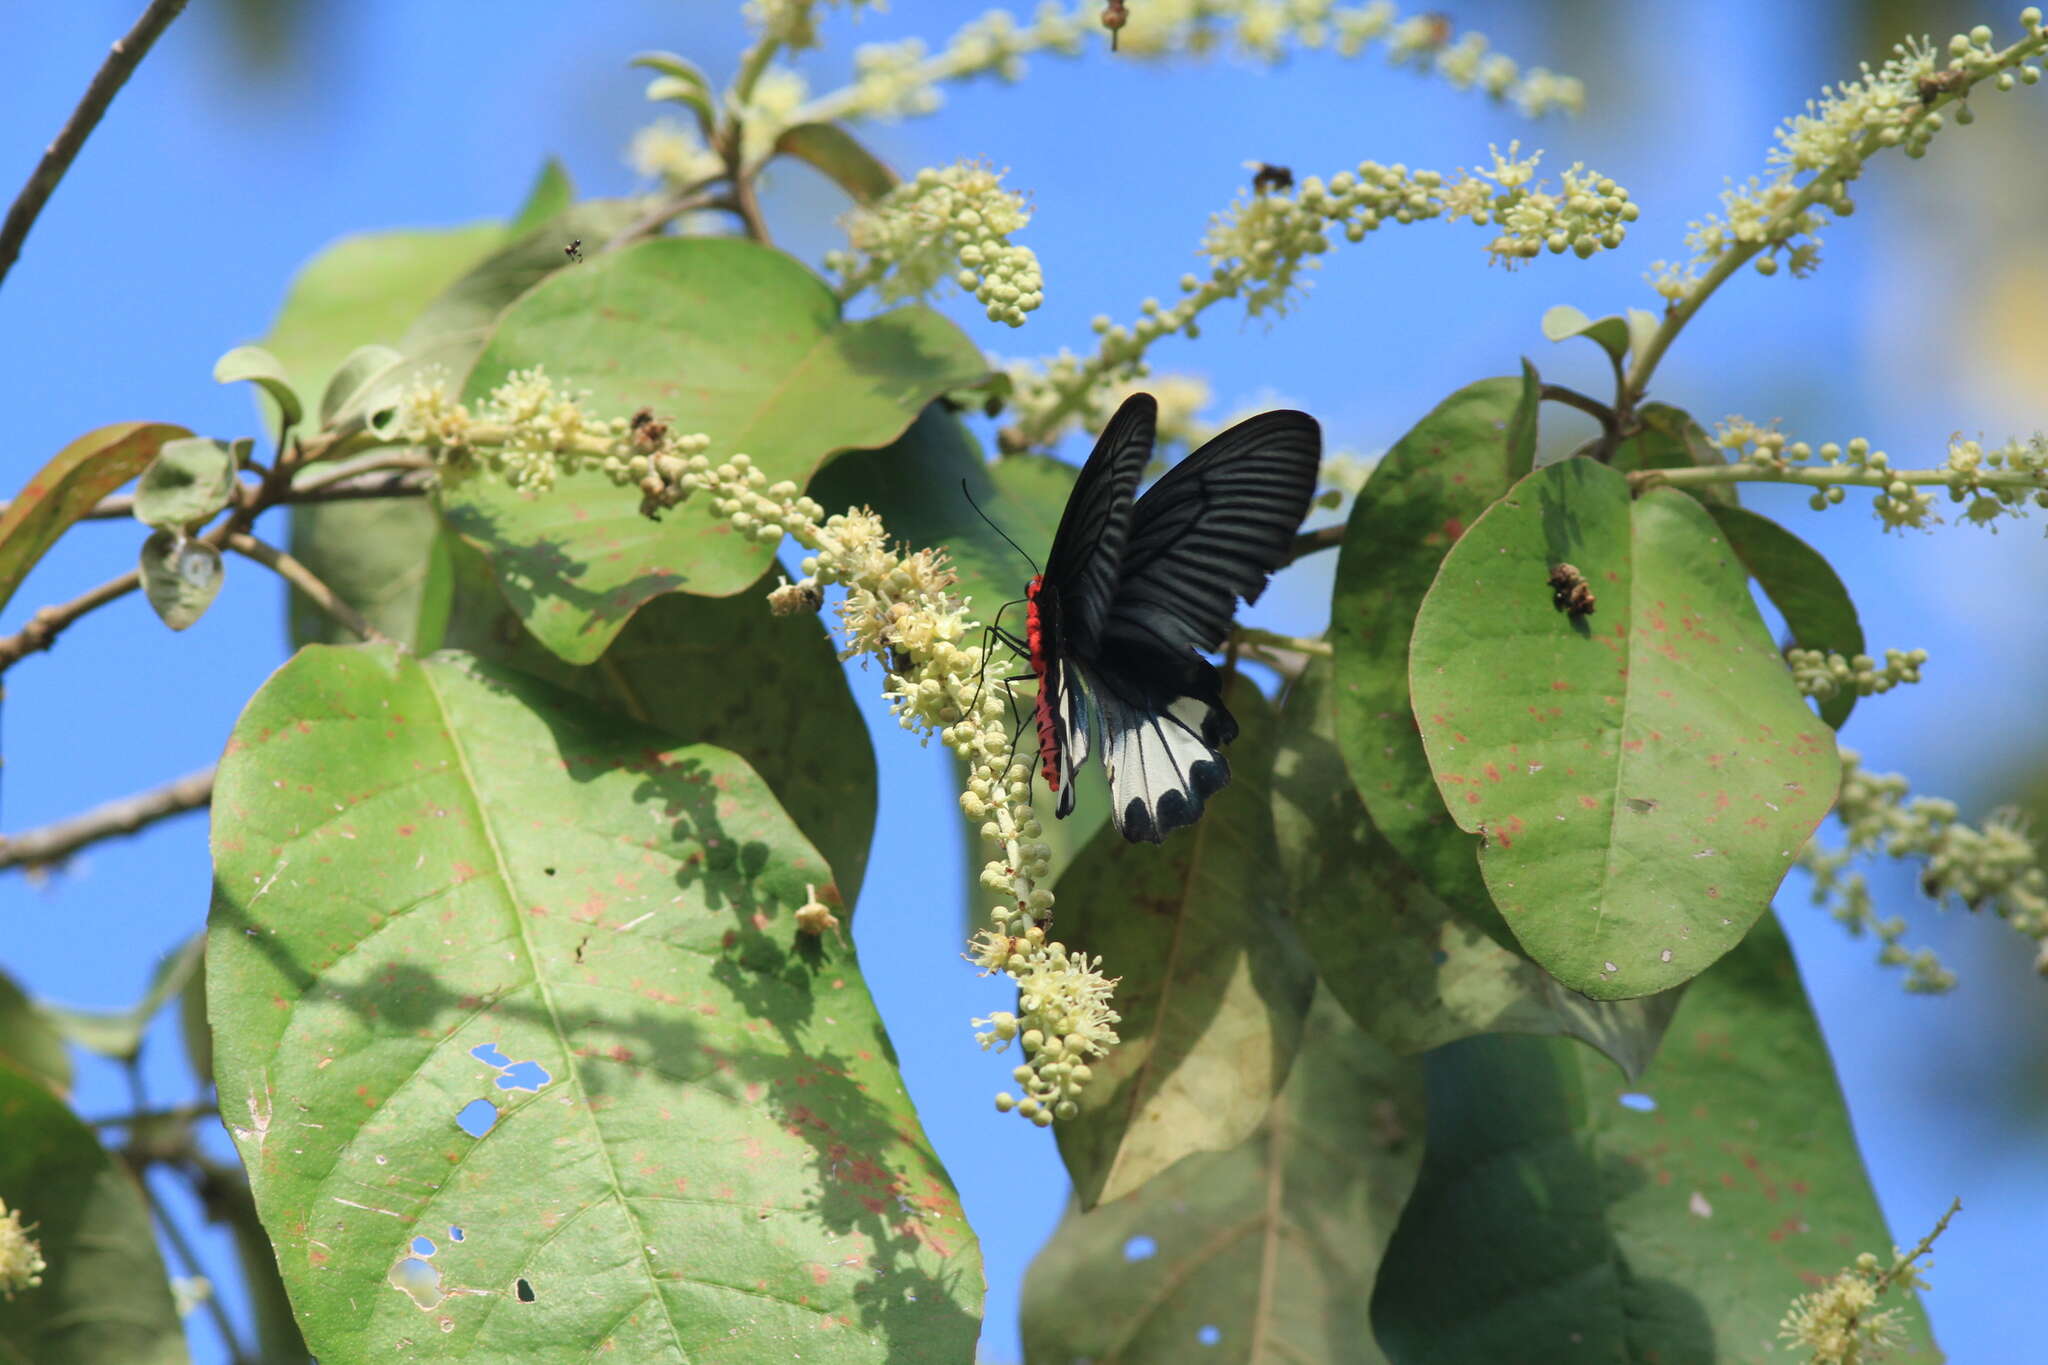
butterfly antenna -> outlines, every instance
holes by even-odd
[[[984,512],[974,500],[968,488],[967,482],[963,477],[961,484],[963,495],[980,518],[1030,564],[1035,574],[1041,572],[1036,562]]]

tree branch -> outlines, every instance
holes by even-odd
[[[0,836],[0,869],[13,867],[36,868],[60,862],[85,845],[116,836],[135,833],[164,819],[206,806],[211,798],[216,770],[209,768],[178,779],[162,787],[103,804],[84,813],[17,836]]]
[[[329,616],[365,642],[389,644],[393,642],[300,562],[290,555],[244,532],[232,531],[225,538],[225,547],[260,563],[276,572]]]
[[[1293,541],[1288,561],[1292,563],[1310,554],[1341,546],[1347,527],[1342,523],[1298,533]]]
[[[18,633],[0,639],[0,673],[29,654],[50,648],[59,634],[84,615],[140,587],[140,570],[132,570],[87,592],[67,603],[43,607],[37,611]]]
[[[417,464],[394,468],[378,466],[349,471],[344,476],[298,486],[284,492],[265,506],[413,497],[424,495],[429,485],[429,471]],[[124,519],[133,515],[135,500],[134,494],[117,494],[104,499],[83,515],[80,520]],[[10,504],[0,500],[0,515],[4,515]],[[260,490],[252,485],[244,485],[251,496]]]
[[[14,201],[0,229],[0,281],[5,278],[41,210],[120,89],[167,26],[185,8],[186,0],[153,0],[128,33],[112,45],[109,54],[55,140],[49,146]]]

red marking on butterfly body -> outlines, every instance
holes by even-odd
[[[1026,638],[1030,666],[1038,681],[1035,709],[1042,773],[1050,790],[1057,791],[1059,787],[1058,739],[1048,686],[1041,614],[1038,598],[1042,585],[1042,575],[1032,577],[1026,587]]]

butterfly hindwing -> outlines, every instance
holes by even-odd
[[[1111,789],[1113,822],[1126,840],[1160,843],[1168,832],[1193,824],[1201,815],[1206,799],[1227,785],[1230,767],[1218,749],[1237,735],[1237,724],[1223,705],[1216,669],[1196,655],[1163,656],[1147,651],[1117,651],[1087,669],[1086,676],[1102,732],[1104,763]]]

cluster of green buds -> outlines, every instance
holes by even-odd
[[[1845,691],[1859,697],[1881,695],[1897,685],[1921,682],[1920,670],[1928,659],[1926,650],[1887,650],[1883,666],[1866,653],[1847,658],[1839,653],[1790,648],[1784,656],[1800,691],[1805,695],[1826,700]]]
[[[1842,445],[1830,441],[1816,448],[1803,441],[1788,442],[1782,433],[1737,417],[1718,427],[1715,442],[1738,458],[1719,472],[1684,471],[1670,480],[1681,483],[1721,477],[1793,483],[1814,487],[1809,504],[1818,511],[1844,502],[1849,486],[1875,489],[1873,509],[1887,529],[1924,528],[1942,519],[1935,510],[1938,491],[1945,490],[1951,503],[1962,505],[1961,519],[1981,526],[2006,516],[2023,514],[2029,506],[2048,508],[2048,437],[2041,434],[1989,448],[1979,441],[1952,436],[1941,466],[1922,469],[1895,469],[1889,456],[1860,436]]]
[[[1911,797],[1903,776],[1864,771],[1857,753],[1843,749],[1843,781],[1834,814],[1848,834],[1844,847],[1826,850],[1813,843],[1802,852],[1801,862],[1813,875],[1814,899],[1854,932],[1874,931],[1883,943],[1881,962],[1912,968],[1909,990],[1945,990],[1954,980],[1929,957],[1911,954],[1898,945],[1904,922],[1877,918],[1863,876],[1845,872],[1853,858],[1880,856],[1921,861],[1920,889],[1939,905],[1953,900],[1974,911],[1989,907],[2036,944],[2035,968],[2048,975],[2048,880],[2036,844],[2016,814],[1997,812],[1980,828],[1963,823],[1954,802],[1932,797]]]
[[[1655,262],[1651,279],[1655,289],[1674,304],[1690,301],[1706,276],[1734,252],[1733,266],[1751,257],[1760,273],[1775,274],[1782,258],[1795,274],[1805,273],[1819,262],[1818,230],[1833,216],[1846,216],[1855,210],[1847,189],[1872,155],[1896,147],[1917,158],[1950,120],[1963,125],[1973,121],[1966,96],[1986,86],[2003,92],[2040,82],[2039,59],[2048,46],[2040,8],[2029,5],[2019,16],[2025,36],[2000,49],[1991,29],[1982,25],[1952,37],[1944,50],[1916,40],[1895,45],[1892,56],[1876,69],[1864,63],[1860,78],[1830,87],[1779,128],[1769,159],[1771,175],[1724,192],[1722,213],[1692,224],[1686,241],[1694,253],[1686,263]]]
[[[1012,367],[1014,424],[1003,435],[1006,450],[1042,447],[1098,402],[1098,394],[1144,376],[1149,348],[1167,335],[1198,336],[1200,314],[1223,299],[1242,298],[1250,315],[1282,311],[1303,283],[1299,277],[1331,246],[1331,228],[1353,243],[1388,223],[1407,224],[1438,218],[1465,219],[1496,231],[1487,248],[1494,260],[1511,265],[1550,251],[1584,254],[1619,245],[1638,211],[1623,187],[1576,164],[1563,174],[1561,190],[1552,191],[1533,177],[1540,154],[1520,157],[1517,143],[1505,153],[1493,148],[1490,169],[1450,174],[1366,161],[1355,172],[1250,190],[1213,219],[1201,248],[1212,262],[1208,276],[1183,275],[1177,302],[1144,299],[1138,320],[1127,326],[1100,315],[1092,326],[1100,339],[1095,352],[1084,359],[1064,351],[1035,369]]]
[[[1035,253],[1008,240],[1028,224],[1030,215],[1023,196],[1002,188],[999,174],[974,163],[959,163],[943,169],[927,168],[845,219],[852,250],[827,253],[824,265],[840,277],[839,294],[846,299],[872,286],[887,300],[927,295],[948,277],[982,303],[989,319],[1018,327],[1043,301],[1043,281]]]
[[[41,1286],[42,1274],[47,1268],[39,1243],[30,1234],[32,1229],[24,1226],[18,1209],[9,1210],[4,1200],[0,1200],[0,1298],[11,1302],[16,1293]]]
[[[618,485],[639,487],[648,514],[673,505],[683,494],[682,478],[710,443],[703,433],[676,433],[646,410],[630,418],[597,418],[588,411],[589,393],[560,388],[539,367],[513,372],[484,398],[475,412],[455,399],[444,374],[431,373],[414,382],[400,397],[382,432],[393,440],[413,445],[429,453],[443,481],[484,474],[526,491],[545,492],[563,475],[596,470]]]

